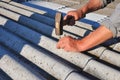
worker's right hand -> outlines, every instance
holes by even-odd
[[[74,11],[69,11],[65,17],[64,16],[64,20],[67,20],[68,18],[68,16],[73,16],[75,20],[78,20],[84,17],[84,15],[82,11],[80,10],[72,10]]]
[[[61,38],[57,44],[57,48],[59,49],[63,49],[68,52],[70,51],[71,52],[81,52],[82,50],[82,49],[81,45],[83,44],[80,44],[80,40],[75,39],[70,36],[66,36],[62,38]]]

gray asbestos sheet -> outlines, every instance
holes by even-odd
[[[56,46],[57,42],[43,35],[32,30],[27,28],[12,21],[6,19],[2,17],[0,17],[1,21],[0,19],[1,26],[2,25],[9,30],[18,35],[34,43],[35,44],[36,44],[48,50],[61,57],[80,67],[83,68],[86,64],[88,61],[89,60],[92,58],[88,56],[80,53],[66,52],[62,50],[56,49]],[[10,26],[11,24],[11,28]],[[5,25],[6,24],[8,25]],[[53,46],[50,46],[51,45]]]
[[[18,37],[13,35],[5,30],[1,28],[0,29],[0,33],[1,31],[0,38],[0,42],[7,46],[13,50],[17,52],[21,55],[25,57],[25,58],[29,60],[35,64],[39,67],[41,68],[53,76],[58,79],[63,80],[67,77],[67,75],[74,71],[76,69],[74,69],[67,65],[59,61],[59,59],[55,59],[54,57],[49,56],[46,52],[42,51],[41,50],[41,49],[36,48],[32,45],[31,45]]]
[[[113,48],[115,50],[119,52],[120,52],[120,42],[116,44]]]
[[[88,73],[93,75],[102,80],[119,80],[120,78],[120,71],[117,70],[108,66],[103,64],[103,63],[98,62],[94,60],[93,60],[89,61],[89,62],[84,69],[85,72],[89,72]]]
[[[73,72],[70,74],[69,75],[65,80],[91,80],[87,78],[81,75],[82,76],[78,76],[80,75],[75,72]]]
[[[100,55],[100,59],[104,60],[110,63],[119,67],[120,67],[120,54],[118,53],[112,52],[114,51],[105,50],[101,56]]]
[[[18,7],[16,7],[12,5],[2,2],[0,2],[0,6],[12,11],[20,14],[31,18],[36,20],[42,23],[43,23],[53,26],[54,24],[54,19],[44,16],[40,14],[38,14],[34,12],[28,11],[29,10],[22,9]]]
[[[42,75],[37,76],[30,71],[28,71],[30,70],[26,68],[28,67],[23,67],[26,65],[23,65],[22,61],[16,57],[12,55],[11,54],[10,52],[5,50],[1,45],[0,48],[0,58],[1,56],[0,61],[0,68],[6,72],[12,79],[17,80],[47,80],[41,76]]]
[[[22,4],[20,4],[16,2],[10,0],[6,1],[8,0],[2,0],[3,2],[7,2],[12,5],[25,9],[31,11],[41,14],[45,14],[46,12],[45,11],[34,8],[27,6],[26,6]],[[9,1],[10,1],[10,2],[9,3]]]

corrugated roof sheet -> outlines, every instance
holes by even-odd
[[[25,5],[14,2],[13,1],[7,2],[5,0],[1,0],[3,1],[0,1],[0,80],[13,80],[11,79],[18,80],[102,80],[119,80],[120,78],[120,46],[119,39],[113,39],[105,43],[100,45],[93,49],[85,52],[84,53],[64,52],[66,51],[60,49],[56,49],[56,44],[60,37],[55,35],[54,23],[54,19],[56,11],[54,10],[33,4],[27,3]],[[76,38],[81,38],[93,30],[92,27],[93,25],[88,24],[84,23],[87,19],[82,19],[84,20],[79,21],[78,20],[74,26],[64,26],[64,30],[63,35],[70,35]]]

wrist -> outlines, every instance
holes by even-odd
[[[80,18],[84,18],[86,15],[86,9],[83,8],[85,7],[78,9],[77,10],[77,11],[79,15]]]
[[[80,51],[81,52],[86,50],[84,43],[85,42],[80,41],[82,40],[77,40],[76,46],[77,46],[78,51]]]

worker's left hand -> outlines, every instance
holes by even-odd
[[[66,37],[61,38],[57,44],[57,48],[60,49],[64,49],[66,51],[79,52],[80,50],[78,48],[78,40],[75,39],[69,36],[64,36]]]

